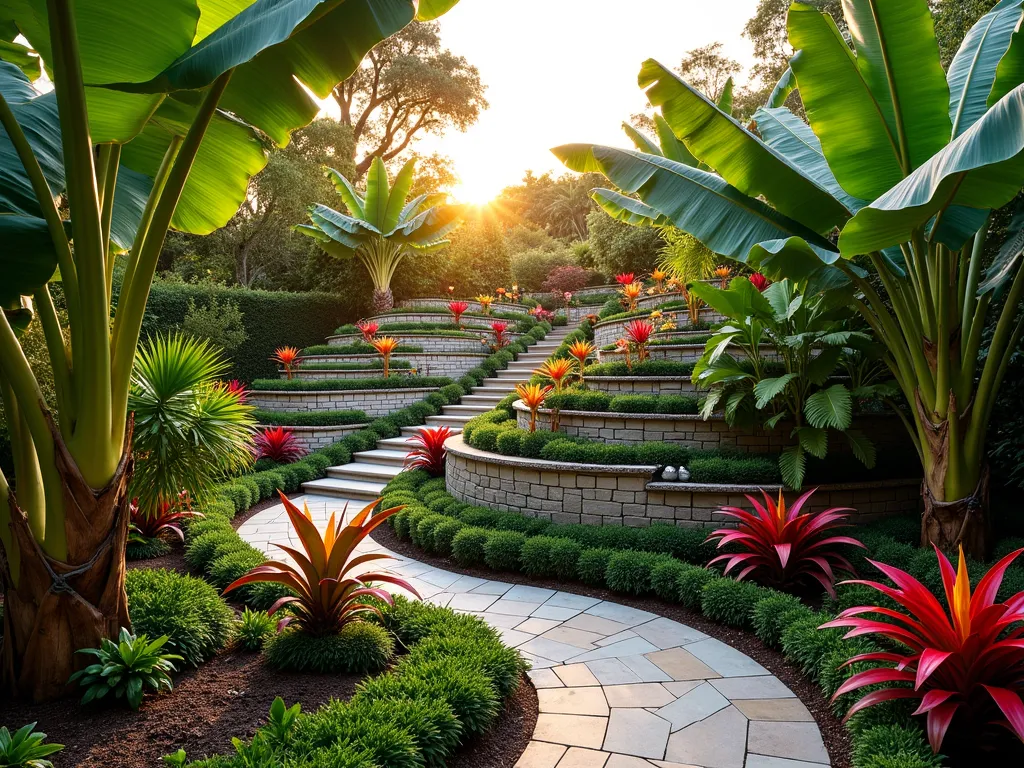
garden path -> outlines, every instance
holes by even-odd
[[[447,571],[395,554],[391,570],[405,577],[426,601],[479,616],[500,631],[506,644],[518,648],[533,667],[529,674],[538,692],[540,712],[532,740],[516,768],[819,768],[830,764],[818,727],[804,705],[779,679],[741,652],[684,624],[621,604],[548,589],[471,577]],[[281,554],[274,542],[301,547],[290,526],[282,504],[258,512],[238,530],[245,540],[276,558]],[[310,495],[294,500],[308,505],[317,527],[325,526],[330,513],[344,509],[344,498]],[[389,552],[368,538],[359,550]],[[349,515],[361,509],[367,501],[354,499],[347,505]]]

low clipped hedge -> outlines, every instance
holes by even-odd
[[[679,395],[615,395],[601,391],[571,390],[563,393],[548,395],[543,406],[547,409],[557,409],[569,411],[586,411],[608,413],[695,415],[699,413],[698,397]]]
[[[411,376],[399,376],[386,378],[306,380],[300,379],[285,380],[273,379],[258,379],[252,382],[251,387],[252,391],[333,391],[356,390],[380,390],[442,387],[452,383],[452,379],[445,377]]]
[[[264,409],[256,409],[252,414],[258,423],[266,425],[295,426],[335,426],[365,423],[369,420],[365,412],[358,410],[340,410],[309,412],[289,412]]]
[[[349,639],[338,643],[336,647],[358,652],[357,642],[370,651],[370,663],[379,664],[380,633],[385,632],[409,651],[388,672],[362,681],[349,701],[333,700],[313,712],[299,714],[286,734],[279,733],[271,723],[259,729],[252,740],[237,743],[238,754],[260,755],[259,765],[300,765],[315,768],[371,768],[385,765],[391,768],[419,768],[444,765],[456,751],[487,731],[499,716],[505,700],[516,691],[526,666],[520,654],[502,644],[498,632],[475,617],[398,597],[393,607],[382,606],[382,617],[373,624],[352,625]],[[231,758],[216,756],[186,764],[191,768],[224,768],[238,764]],[[294,642],[295,633],[285,632],[268,646],[268,657]],[[292,650],[315,666],[321,662],[296,644]]]
[[[625,362],[615,361],[592,364],[585,369],[585,377],[598,376],[632,376],[643,377],[647,376],[656,377],[689,377],[693,374],[694,362],[681,362],[662,360],[648,360],[641,363],[634,363],[630,369]]]
[[[429,480],[424,472],[407,472],[395,478],[385,489],[384,505],[393,496],[410,505],[390,520],[398,537],[409,539],[408,528],[428,520],[433,531],[441,530],[446,516],[455,535],[450,554],[462,566],[487,566],[495,570],[520,571],[528,575],[576,581],[635,596],[656,596],[699,612],[718,623],[752,632],[766,645],[779,650],[830,695],[855,671],[841,665],[853,655],[880,649],[866,639],[842,640],[843,631],[817,629],[831,618],[858,585],[839,585],[837,599],[826,603],[828,609],[817,613],[797,598],[747,582],[738,582],[704,566],[713,553],[703,530],[661,524],[639,529],[612,526],[560,525],[536,518],[479,507],[453,505],[449,514],[433,511],[444,507],[443,479]],[[922,730],[910,716],[912,707],[895,700],[856,714],[848,723],[854,739],[856,768],[938,768],[942,762],[932,755]],[[865,528],[867,540],[896,543],[885,531],[903,524],[884,521],[879,529]],[[855,697],[845,695],[835,704],[838,714],[844,715]],[[432,509],[423,503],[429,497]]]
[[[336,370],[341,371],[360,370],[383,369],[383,362],[380,358],[363,362],[346,362],[342,361],[312,362],[300,364],[300,370],[313,371],[325,371]],[[389,364],[389,368],[400,370],[411,369],[410,361],[392,359]]]
[[[349,344],[341,345],[321,344],[313,345],[303,348],[302,355],[307,356],[340,355],[351,354],[373,355],[378,354],[373,346],[363,341],[358,341]],[[395,349],[395,354],[408,353],[420,353],[424,351],[422,345],[400,344]]]

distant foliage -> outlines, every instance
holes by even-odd
[[[249,338],[244,326],[242,313],[237,303],[228,299],[220,300],[216,297],[211,297],[208,303],[199,307],[194,298],[188,298],[188,306],[181,328],[187,334],[194,337],[208,340],[230,354]]]

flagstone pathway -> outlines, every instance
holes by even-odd
[[[644,611],[567,592],[459,575],[399,555],[389,569],[406,577],[424,600],[479,616],[500,631],[506,644],[518,648],[533,666],[529,674],[538,692],[540,714],[532,740],[516,768],[820,768],[830,764],[819,730],[808,710],[779,679],[741,652],[684,624]],[[247,541],[279,559],[282,555],[272,542],[299,544],[291,530],[282,504],[253,515],[238,531]],[[330,512],[342,509],[345,500],[309,495],[294,501],[308,504],[317,526],[325,526]],[[388,551],[370,541],[365,541],[359,551]],[[366,501],[351,501],[348,512],[359,511]]]

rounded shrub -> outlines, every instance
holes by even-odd
[[[653,553],[627,550],[615,553],[608,561],[605,577],[608,588],[615,592],[640,596],[649,594],[652,590],[652,573],[654,569],[666,556]]]
[[[408,526],[409,520],[409,513],[408,509],[403,509],[388,519],[396,535],[400,539],[404,539],[408,538],[409,532]]]
[[[452,542],[452,555],[459,564],[465,566],[476,566],[484,563],[484,549],[492,531],[482,528],[469,526],[463,529],[456,534]]]
[[[433,533],[437,526],[450,518],[438,513],[431,513],[421,518],[416,524],[415,529],[410,530],[412,540],[415,545],[422,548],[428,552],[433,551]]]
[[[701,591],[701,609],[705,616],[728,626],[745,629],[751,627],[753,609],[758,602],[770,594],[768,590],[750,582],[736,580],[725,577],[718,579],[714,579],[705,584]]]
[[[518,651],[505,645],[497,639],[471,636],[445,636],[437,635],[425,639],[414,646],[409,655],[410,663],[448,658],[458,660],[463,666],[483,673],[491,682],[502,699],[506,698],[517,689],[526,666]]]
[[[584,548],[580,543],[569,539],[556,538],[551,548],[551,561],[554,574],[557,578],[567,580],[574,580],[579,579],[578,562]]]
[[[781,636],[781,646],[785,657],[798,665],[804,673],[817,682],[818,678],[820,660],[837,647],[842,648],[844,643],[842,637],[845,631],[835,629],[819,630],[820,625],[834,617],[827,614],[812,614],[791,622],[783,630]]]
[[[717,572],[698,566],[688,566],[680,575],[677,582],[677,597],[680,603],[686,607],[692,609],[699,610],[701,606],[702,588],[713,580],[721,578]]]
[[[202,579],[163,569],[132,569],[127,572],[125,584],[128,597],[129,612],[134,632],[156,638],[167,635],[169,639],[167,649],[182,656],[189,665],[197,666],[210,658],[227,643],[232,631],[233,613],[211,585]]]
[[[521,552],[521,561],[522,569],[527,575],[540,577],[553,575],[554,569],[551,554],[552,548],[558,540],[547,536],[533,536],[524,542]]]
[[[788,617],[790,622],[799,616],[801,611],[805,611],[808,616],[812,613],[810,609],[805,607],[797,597],[781,593],[772,593],[757,601],[751,613],[751,626],[756,636],[769,647],[778,648],[781,641],[781,634],[786,625],[783,620]]]
[[[678,578],[687,567],[685,563],[672,558],[663,558],[651,570],[650,578],[651,590],[660,598],[666,601],[674,602],[678,601]]]
[[[242,543],[235,531],[229,527],[225,529],[218,529],[203,533],[190,540],[185,548],[184,558],[189,568],[195,571],[204,571],[214,556],[218,547],[224,544],[231,544]]]
[[[494,531],[484,545],[484,561],[489,568],[501,571],[518,571],[521,566],[521,553],[527,538],[525,534],[514,531]]]
[[[394,640],[388,631],[377,624],[354,620],[345,625],[339,634],[334,635],[316,636],[302,631],[298,628],[288,628],[270,638],[263,647],[267,663],[278,670],[296,672],[362,674],[379,671],[387,666],[394,657]]]
[[[898,724],[884,724],[871,727],[865,730],[854,739],[853,763],[856,768],[940,768],[945,762],[942,757],[933,754],[922,730],[915,725],[905,726]]]
[[[425,697],[448,702],[462,723],[465,735],[473,737],[483,734],[495,720],[502,706],[495,686],[483,672],[469,668],[456,658],[448,658],[429,660],[417,660],[407,657],[398,666],[393,676],[408,687],[409,695],[415,698]]]
[[[507,429],[497,435],[495,443],[496,451],[500,454],[508,456],[521,456],[524,436],[530,434],[524,430],[516,429]]]
[[[616,550],[605,548],[590,548],[582,551],[577,561],[576,567],[578,578],[586,584],[597,586],[604,586],[606,582],[606,573],[609,561],[616,552]]]
[[[128,541],[126,548],[126,559],[131,561],[146,560],[164,556],[171,552],[171,545],[165,540],[159,537],[155,537],[144,541]]]
[[[460,531],[466,527],[464,523],[457,519],[451,518],[447,518],[435,527],[433,531],[432,550],[440,555],[449,556],[452,554],[453,541],[455,537]]]
[[[267,561],[267,557],[261,552],[246,544],[243,548],[233,549],[211,561],[207,569],[208,578],[213,585],[222,590],[234,581]],[[239,595],[243,595],[247,585],[238,589]]]

